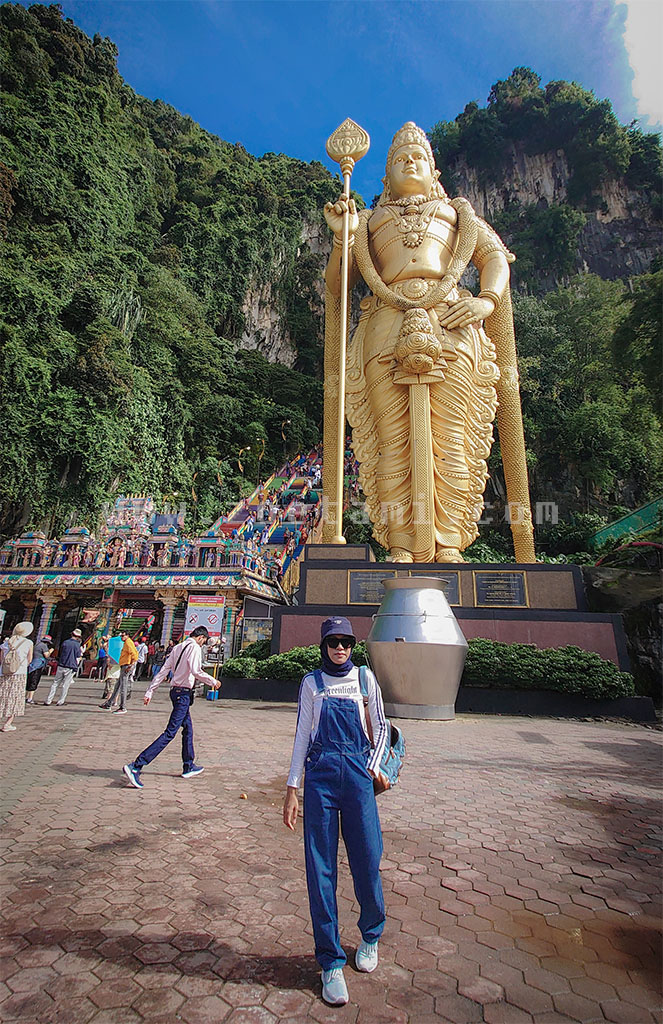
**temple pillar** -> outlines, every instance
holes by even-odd
[[[66,598],[66,589],[62,588],[40,588],[37,592],[37,597],[42,601],[42,607],[40,620],[36,632],[36,639],[40,638],[45,634],[49,632],[54,613],[57,606],[60,602]]]
[[[237,618],[243,606],[243,597],[236,589],[227,593],[224,634],[227,638],[226,649],[226,653],[228,657],[233,656],[235,652],[235,647],[239,646],[239,635],[237,632]]]
[[[160,641],[162,645],[166,645],[171,638],[173,627],[176,607],[188,598],[188,591],[180,589],[172,589],[159,589],[155,590],[155,599],[161,602],[164,610],[164,614]]]

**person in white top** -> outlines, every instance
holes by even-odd
[[[15,717],[24,715],[25,693],[28,666],[32,660],[33,652],[33,643],[28,638],[33,631],[33,624],[28,621],[18,622],[14,628],[5,650],[0,671],[0,719],[5,718],[1,731],[8,732],[17,730],[12,721]]]
[[[208,630],[203,625],[193,630],[190,636],[174,647],[161,668],[154,677],[144,696],[144,704],[148,706],[155,690],[167,676],[171,676],[170,698],[173,708],[165,731],[132,761],[123,766],[123,770],[131,785],[139,789],[144,787],[140,775],[142,768],[154,760],[182,727],[182,740],[183,778],[190,778],[202,773],[203,767],[195,764],[193,740],[193,728],[190,710],[194,697],[194,687],[197,680],[207,682],[212,688],[217,688],[219,684],[212,676],[202,670],[201,648],[209,639]]]
[[[372,671],[367,673],[368,705],[365,709],[358,671],[350,656],[356,641],[349,619],[339,616],[324,620],[321,629],[322,670],[304,676],[300,688],[297,726],[283,812],[284,824],[294,831],[299,811],[298,789],[304,772],[304,834],[307,883],[316,957],[322,969],[322,996],[331,1005],[347,1004],[348,994],[342,971],[347,959],[340,942],[336,893],[339,819],[355,890],[361,910],[358,924],[363,938],[354,960],[359,971],[373,972],[378,962],[378,941],[384,927],[385,911],[379,868],[382,851],[382,837],[373,784],[378,776],[387,736],[381,692]],[[371,730],[366,721],[366,710],[370,716]]]
[[[145,637],[142,637],[137,646],[137,651],[138,659],[136,673],[136,679],[140,679],[144,673],[148,656],[148,646],[145,641]]]

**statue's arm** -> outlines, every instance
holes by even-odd
[[[493,314],[509,285],[510,275],[509,264],[515,259],[492,228],[481,219],[477,218],[479,227],[476,246],[472,261],[479,271],[480,283],[480,294],[476,297],[460,299],[450,307],[446,315],[440,318],[442,325],[450,329],[461,328],[486,319]]]
[[[324,214],[326,222],[334,234],[333,248],[326,268],[325,279],[327,286],[332,294],[337,297],[340,295],[341,274],[343,217],[346,209],[349,213],[349,286],[350,290],[358,280],[359,275],[353,255],[352,248],[359,221],[355,201],[342,194],[336,203],[328,202],[324,208]]]
[[[341,270],[341,248],[334,245],[325,273],[325,278],[326,284],[330,291],[336,298],[340,298]],[[350,292],[352,290],[359,279],[360,275],[353,255],[352,248],[349,249],[349,258],[350,262],[348,283]]]

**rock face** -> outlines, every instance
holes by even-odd
[[[608,279],[623,278],[649,271],[653,257],[660,251],[661,224],[652,216],[651,209],[638,193],[629,189],[624,181],[612,180],[602,186],[599,211],[587,213],[587,222],[580,235],[576,266],[578,272],[591,272]],[[458,193],[469,199],[478,214],[490,221],[496,213],[509,206],[547,206],[568,203],[569,166],[563,149],[532,155],[513,145],[505,169],[498,180],[486,180],[462,158],[452,167]],[[554,286],[541,276],[543,288]]]
[[[271,362],[277,362],[290,367],[294,366],[297,354],[296,346],[288,331],[283,318],[282,305],[277,302],[274,295],[275,287],[272,281],[252,285],[246,294],[242,310],[245,326],[238,348],[257,351]]]
[[[279,281],[288,271],[288,257],[284,254],[271,280],[254,282],[247,291],[242,308],[245,326],[238,348],[257,351],[270,361],[293,367],[297,358],[297,346],[288,329],[283,301],[279,301]],[[298,250],[294,258],[301,261],[308,253],[318,257],[321,267],[324,267],[331,251],[332,237],[323,220],[303,219]],[[324,280],[321,272],[305,299],[322,317],[324,304]]]
[[[566,202],[568,182],[570,175],[566,157],[562,150],[541,154],[529,155],[512,146],[510,157],[501,181],[481,181],[480,173],[462,158],[453,166],[453,175],[459,186],[458,192],[470,201],[479,215],[489,220],[495,212],[513,204],[522,206],[542,203],[549,205]]]
[[[633,675],[636,680],[638,692],[649,695],[660,705],[663,697],[662,689],[663,679],[661,672],[663,624],[663,604],[661,600],[660,573],[607,567],[583,567],[582,571],[589,608],[593,611],[622,614]]]

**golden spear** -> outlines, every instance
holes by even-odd
[[[343,194],[347,197],[343,220],[341,257],[340,320],[338,375],[336,457],[336,469],[332,494],[326,495],[334,522],[331,543],[344,544],[343,527],[343,501],[345,434],[345,383],[348,322],[349,278],[349,213],[351,175],[357,161],[367,153],[370,146],[370,139],[367,133],[351,119],[347,118],[332,134],[327,141],[326,150],[330,158],[339,164],[343,175]],[[327,444],[324,453],[333,446]]]

